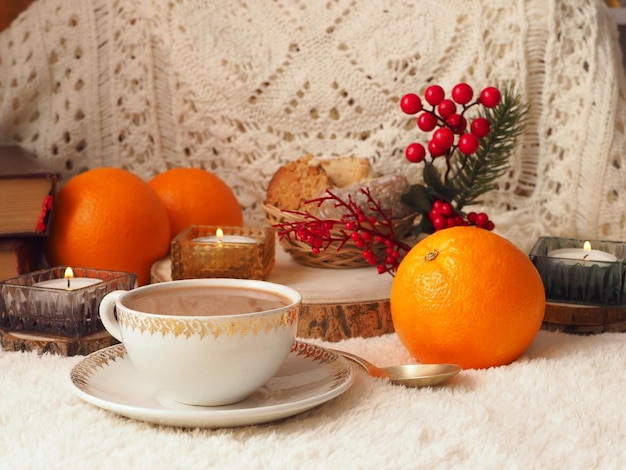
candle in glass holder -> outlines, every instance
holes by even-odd
[[[551,302],[609,306],[614,305],[622,305],[624,301],[623,290],[625,269],[623,261],[626,245],[620,242],[579,240],[555,237],[540,237],[530,253],[530,257],[540,274],[545,288],[547,300]]]
[[[0,286],[0,327],[9,331],[22,331],[71,338],[79,338],[105,330],[99,318],[99,304],[104,295],[114,290],[129,290],[135,288],[137,283],[137,275],[132,273],[81,268],[68,269],[61,267],[55,267],[26,274],[3,282]]]
[[[172,279],[219,278],[259,279],[264,281],[268,277],[274,264],[275,244],[273,228],[191,226],[176,237],[172,242]]]

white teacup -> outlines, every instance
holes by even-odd
[[[129,291],[113,291],[105,296],[100,305],[100,316],[105,327],[111,335],[123,343],[130,359],[140,375],[157,385],[172,399],[187,404],[209,406],[225,405],[241,401],[269,380],[279,369],[287,357],[295,341],[297,322],[301,304],[301,295],[292,288],[265,281],[237,279],[195,279],[166,282],[145,286]]]

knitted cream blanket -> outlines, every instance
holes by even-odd
[[[89,167],[123,166],[146,178],[173,166],[196,166],[215,172],[235,190],[250,223],[263,220],[260,206],[268,180],[279,165],[307,153],[322,157],[352,154],[369,158],[379,173],[404,172],[412,182],[419,180],[420,168],[404,161],[404,147],[418,138],[416,127],[399,109],[398,100],[405,92],[420,92],[435,82],[448,89],[463,80],[478,88],[512,81],[531,106],[527,129],[510,170],[483,202],[506,236],[526,248],[541,234],[626,240],[626,165],[622,150],[626,143],[626,94],[616,26],[601,0],[424,0],[417,2],[383,0],[311,2],[284,0],[265,2],[182,0],[38,0],[0,36],[0,144],[18,143],[34,152],[62,177],[61,182]]]

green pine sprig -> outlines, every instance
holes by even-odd
[[[518,138],[524,130],[526,116],[529,110],[529,105],[522,102],[520,96],[514,93],[512,87],[508,87],[503,90],[501,103],[493,109],[485,108],[482,114],[491,124],[491,129],[489,135],[482,139],[479,148],[475,154],[454,160],[454,178],[449,181],[456,190],[456,195],[451,199],[458,211],[468,205],[481,203],[480,197],[495,188],[497,184],[497,179],[506,173],[510,167],[509,162],[515,150]]]

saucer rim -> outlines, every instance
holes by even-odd
[[[300,340],[296,340],[288,358],[298,358],[304,361],[314,361],[313,357],[299,355],[295,347],[314,348],[316,355],[328,355],[332,362],[340,364],[345,378],[330,389],[301,399],[263,406],[240,408],[219,409],[222,407],[207,407],[199,406],[189,410],[173,410],[165,408],[132,405],[117,401],[107,400],[87,390],[91,377],[77,371],[86,363],[92,362],[96,356],[119,350],[119,357],[111,362],[130,361],[123,344],[113,345],[94,352],[86,356],[73,366],[69,375],[70,386],[74,394],[85,402],[110,412],[132,419],[160,425],[179,427],[225,428],[261,424],[279,420],[310,410],[341,395],[351,388],[355,380],[355,370],[348,360],[326,348]],[[150,395],[154,396],[158,391],[157,386],[151,386]],[[77,384],[75,378],[85,381],[83,385]],[[106,368],[111,363],[105,363],[99,370]],[[147,383],[144,379],[136,377],[135,379]],[[331,363],[324,366],[331,367]]]

